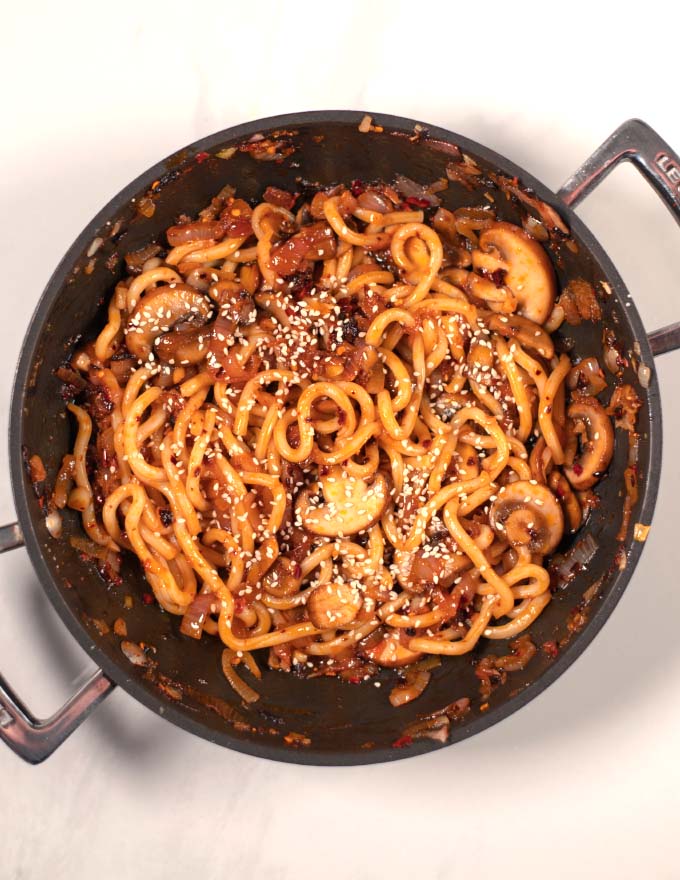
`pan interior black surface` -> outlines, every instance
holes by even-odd
[[[628,437],[619,430],[611,473],[597,486],[602,502],[586,526],[600,547],[591,565],[556,597],[529,632],[537,645],[569,635],[570,640],[555,660],[540,650],[525,670],[510,675],[483,707],[473,663],[487,654],[507,654],[507,643],[482,643],[472,655],[443,662],[422,698],[398,711],[387,700],[394,674],[382,674],[379,688],[372,682],[352,685],[325,678],[306,681],[281,673],[265,670],[259,702],[245,709],[224,679],[220,667],[221,643],[210,637],[197,642],[179,634],[179,620],[140,599],[149,589],[135,564],[126,563],[122,587],[108,587],[69,544],[68,537],[82,534],[78,517],[65,513],[63,540],[51,540],[21,460],[21,449],[40,455],[52,481],[73,438],[55,372],[78,336],[91,334],[104,320],[105,302],[124,269],[122,255],[158,237],[181,213],[196,214],[226,183],[235,186],[240,197],[258,199],[268,184],[298,190],[302,179],[328,184],[341,181],[391,179],[399,173],[425,184],[443,176],[458,147],[483,169],[514,177],[559,211],[571,227],[577,252],[558,246],[550,254],[561,282],[577,276],[598,285],[605,280],[611,291],[605,302],[605,326],[611,327],[626,351],[639,351],[639,360],[651,364],[652,358],[640,320],[616,271],[590,233],[543,185],[503,158],[459,136],[431,128],[414,137],[414,121],[378,115],[383,131],[359,132],[362,113],[327,112],[263,120],[206,138],[145,173],[106,207],[82,234],[56,271],[33,318],[17,374],[13,404],[11,447],[15,501],[32,560],[48,595],[71,630],[109,676],[151,708],[194,733],[239,750],[271,758],[306,763],[365,763],[407,757],[442,745],[426,738],[402,749],[392,747],[409,724],[463,697],[471,697],[471,712],[451,726],[450,742],[461,739],[509,714],[541,690],[572,662],[601,626],[623,591],[643,544],[631,542],[623,568],[616,535],[620,522]],[[654,376],[648,389],[641,389],[634,371],[625,374],[644,402],[640,414],[639,474],[644,475],[632,521],[650,523],[658,480],[661,434],[658,390]],[[441,195],[445,208],[488,204],[484,193],[492,195],[499,219],[522,223],[520,205],[486,181],[471,191],[453,183]],[[242,151],[223,159],[216,155],[256,134],[288,129],[295,151],[281,162],[260,162]],[[133,667],[123,655],[111,625],[118,617],[126,621],[129,640],[153,646],[154,669]],[[602,357],[602,327],[586,323],[562,332],[579,355]],[[603,576],[602,585],[589,606],[584,627],[569,634],[570,615],[589,586]],[[92,257],[87,253],[96,238],[104,240]],[[131,611],[124,607],[128,596],[134,601]]]

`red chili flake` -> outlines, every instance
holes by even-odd
[[[573,470],[576,475],[579,476],[583,473],[583,467],[577,462],[576,461],[573,465]]]
[[[360,684],[362,680],[360,676],[352,676],[347,679],[350,683],[355,684]]]
[[[487,277],[493,282],[495,286],[500,288],[504,285],[506,273],[506,270],[502,269],[498,269],[493,272],[488,273]]]
[[[412,744],[413,740],[412,736],[408,735],[404,735],[396,739],[392,744],[392,748],[403,748]]]
[[[154,603],[154,598],[153,594],[146,592],[142,595],[142,600],[145,605],[150,605]]]
[[[543,651],[549,658],[554,659],[558,656],[559,650],[558,646],[556,641],[552,640],[553,641],[547,641],[543,643],[542,648]]]
[[[203,163],[206,159],[208,159],[210,155],[208,152],[203,151],[198,153],[197,153],[195,158],[197,163],[199,164]]]
[[[404,201],[405,204],[409,206],[421,209],[429,208],[431,206],[430,202],[426,199],[412,196],[413,197],[407,197]]]
[[[356,179],[351,182],[350,186],[350,190],[353,196],[357,197],[364,192],[366,188],[364,183],[360,179]]]
[[[296,579],[301,577],[301,567],[300,565],[296,563],[293,569],[293,575]]]

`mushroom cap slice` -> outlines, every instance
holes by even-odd
[[[149,356],[156,339],[160,336],[169,332],[176,325],[182,322],[191,322],[198,325],[206,324],[212,312],[212,304],[203,294],[186,284],[161,285],[147,294],[140,300],[130,317],[125,330],[127,347],[131,354],[141,360],[146,360]]]
[[[502,539],[507,540],[512,546],[527,546],[532,554],[547,555],[557,547],[564,533],[564,518],[561,506],[556,497],[545,485],[527,480],[520,480],[508,484],[499,492],[489,511],[489,522]]]
[[[376,473],[370,483],[365,480],[349,476],[339,465],[329,468],[328,473],[320,477],[319,486],[323,493],[323,503],[314,503],[314,486],[301,492],[296,503],[296,512],[303,526],[312,533],[327,537],[341,537],[357,533],[373,525],[381,517],[390,496],[386,479],[381,473]]]
[[[307,612],[310,620],[318,629],[333,629],[347,625],[353,622],[361,608],[363,603],[363,597],[360,591],[355,587],[343,582],[333,582],[319,585],[312,591],[307,600]]]
[[[422,657],[422,653],[412,651],[400,642],[399,633],[391,633],[386,635],[377,643],[361,650],[362,655],[383,667],[396,667],[405,666],[415,662]]]
[[[452,552],[447,542],[438,546],[425,545],[420,547],[417,551],[409,552],[396,549],[394,558],[397,580],[403,588],[414,593],[422,593],[430,585],[436,584],[443,588],[449,587],[460,574],[471,566],[471,562],[465,554],[458,552]]]
[[[575,490],[584,490],[590,488],[600,479],[608,467],[613,457],[615,437],[611,420],[601,403],[595,397],[583,397],[570,404],[567,411],[569,423],[576,426],[576,433],[580,435],[581,453],[571,465],[563,468],[564,474]]]
[[[543,324],[551,313],[556,295],[556,278],[550,259],[541,245],[519,227],[505,222],[496,222],[480,233],[479,248],[472,252],[473,269],[491,274],[501,269],[505,274],[504,283],[517,298],[519,314],[538,324]]]

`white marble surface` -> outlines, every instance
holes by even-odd
[[[365,880],[388,876],[544,878],[675,878],[679,876],[680,598],[680,472],[673,457],[680,434],[680,353],[658,361],[666,417],[663,480],[654,525],[641,563],[618,609],[586,654],[547,692],[507,721],[453,748],[396,765],[343,769],[287,767],[231,753],[180,732],[117,691],[46,764],[33,769],[0,748],[0,878],[177,878],[195,872],[202,877],[283,880],[304,876]],[[669,50],[680,16],[660,7],[646,18],[589,4],[480,4],[386,3],[194,3],[119,3],[24,3],[5,6],[0,37],[3,132],[0,147],[2,305],[0,363],[7,378],[0,389],[0,434],[5,437],[12,371],[31,312],[61,254],[100,206],[140,171],[181,145],[242,120],[295,109],[366,108],[421,118],[488,143],[556,188],[587,154],[626,117],[640,115],[680,149],[680,117],[669,86],[676,80],[675,54]],[[618,265],[649,329],[679,318],[680,230],[631,168],[618,170],[579,211]],[[23,550],[0,558],[0,669],[38,713],[47,714],[65,698],[88,663],[44,599]],[[5,443],[0,446],[0,521],[13,519]]]

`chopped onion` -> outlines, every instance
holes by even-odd
[[[587,533],[584,537],[577,541],[567,553],[554,559],[554,570],[557,576],[559,585],[563,585],[567,583],[581,570],[591,562],[599,547],[598,543],[591,534]]]
[[[444,178],[440,178],[436,180],[426,188],[427,192],[432,194],[444,191],[448,189],[449,183],[448,179]]]
[[[372,122],[372,117],[369,115],[365,115],[362,119],[358,127],[358,130],[363,133],[367,133],[370,130]]]
[[[397,175],[395,179],[395,186],[398,192],[406,198],[416,198],[425,200],[432,206],[438,206],[442,203],[439,198],[422,185],[403,175]]]
[[[611,345],[605,345],[603,359],[606,366],[611,373],[616,374],[619,372],[618,359],[619,355],[615,347]]]
[[[61,537],[63,524],[61,515],[55,510],[50,513],[46,518],[45,523],[48,531],[54,539]]]
[[[396,708],[412,701],[421,695],[424,691],[429,683],[431,677],[429,672],[423,670],[419,670],[414,674],[407,672],[406,682],[393,688],[389,696],[389,702]]]
[[[198,593],[184,613],[180,627],[181,633],[195,639],[200,639],[207,616],[211,613],[211,606],[217,603],[216,597],[212,591]]]
[[[85,255],[89,258],[93,256],[101,246],[103,242],[103,238],[97,236],[92,242],[87,251]]]
[[[549,234],[544,225],[537,219],[531,216],[528,216],[523,224],[525,231],[538,241],[544,242],[549,239]]]
[[[544,325],[544,328],[547,333],[551,334],[557,330],[565,320],[565,313],[563,308],[560,304],[555,304],[547,320]]]
[[[638,522],[634,526],[634,540],[641,542],[645,542],[648,536],[650,529],[650,525],[646,525]]]
[[[120,643],[121,650],[125,656],[133,665],[142,667],[150,665],[150,661],[147,655],[139,644],[125,640]]]
[[[412,701],[422,694],[430,681],[430,671],[441,665],[440,657],[431,656],[411,665],[406,671],[405,682],[394,687],[390,693],[389,700],[392,706],[397,707]],[[413,603],[411,607],[415,608]]]
[[[647,389],[649,386],[651,378],[651,368],[645,364],[641,363],[638,369],[638,377],[640,384],[642,388]]]
[[[394,210],[394,207],[388,199],[383,195],[373,190],[368,190],[358,195],[357,202],[359,207],[365,210],[372,211],[383,214]]]
[[[414,739],[419,739],[428,738],[438,742],[444,743],[447,741],[450,731],[450,720],[446,714],[441,714],[415,723],[406,728],[404,732],[404,736]]]
[[[233,667],[233,661],[238,659],[234,651],[225,648],[222,654],[222,669],[226,679],[234,690],[245,703],[252,703],[258,701],[261,696],[242,680]]]

